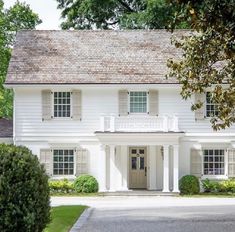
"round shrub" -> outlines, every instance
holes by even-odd
[[[25,147],[19,147],[11,145],[0,144],[0,222],[0,231],[6,232],[10,231],[25,232],[27,231],[42,232],[46,225],[50,220],[50,202],[48,181],[48,177],[45,172],[44,168],[40,164],[37,158],[30,150]]]
[[[197,177],[192,175],[186,175],[182,177],[179,182],[179,186],[181,194],[198,194],[200,191],[199,181]]]
[[[77,192],[87,193],[91,193],[99,191],[98,190],[98,183],[96,179],[93,176],[89,175],[82,175],[78,177],[77,177],[74,182],[74,187]]]

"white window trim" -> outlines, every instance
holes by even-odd
[[[201,161],[202,169],[201,167],[202,172],[201,177],[202,180],[206,179],[215,180],[223,180],[228,179],[228,150],[227,148],[211,147],[204,147],[201,151],[201,157],[202,163]],[[205,175],[204,172],[204,150],[224,150],[224,174],[222,175]]]
[[[55,91],[51,91],[51,96],[52,108],[51,106],[52,111],[51,113],[53,120],[58,121],[62,120],[64,121],[68,120],[66,121],[70,121],[72,120],[73,110],[72,103],[73,105],[72,94],[73,94],[71,90],[53,90]],[[54,117],[54,93],[57,92],[70,92],[70,117]]]
[[[147,90],[129,90],[128,93],[128,112],[130,116],[145,116],[149,114],[149,91]],[[146,92],[147,94],[146,110],[146,112],[131,112],[130,109],[130,93],[132,92]]]
[[[76,154],[76,148],[66,147],[54,147],[50,150],[52,150],[53,161],[52,166],[52,179],[63,179],[65,178],[70,179],[74,179],[76,176],[76,161],[77,163]],[[63,175],[57,174],[59,175],[54,175],[54,150],[73,150],[74,159],[73,170],[73,174],[67,175]]]

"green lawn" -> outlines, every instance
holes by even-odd
[[[52,221],[44,231],[45,232],[65,232],[69,231],[78,218],[87,207],[88,206],[83,206],[77,205],[79,206],[63,206],[53,207],[52,210],[51,215]]]
[[[200,194],[190,195],[178,195],[181,197],[213,197],[228,198],[235,198],[235,193],[198,193]]]

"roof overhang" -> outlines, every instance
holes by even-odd
[[[101,132],[97,131],[98,132],[95,132],[96,136],[102,144],[109,145],[127,145],[131,146],[154,145],[172,145],[177,144],[179,143],[179,139],[184,136],[184,132]]]
[[[167,88],[173,86],[181,86],[179,85],[181,84],[172,82],[173,83],[5,83],[3,87],[11,89],[16,88],[23,88],[27,87],[36,88],[45,88],[45,86],[48,88],[52,88],[56,86],[66,86],[76,88],[76,86],[81,86],[85,87],[86,86],[90,88],[91,87],[95,87],[100,88],[101,86],[110,88],[111,86],[116,87],[120,86],[122,89],[124,85],[127,86],[151,86],[155,85],[159,88]]]

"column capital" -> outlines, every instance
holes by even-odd
[[[107,145],[103,144],[100,145],[100,150],[105,151]]]
[[[109,145],[110,151],[115,149],[116,145],[111,144]]]

